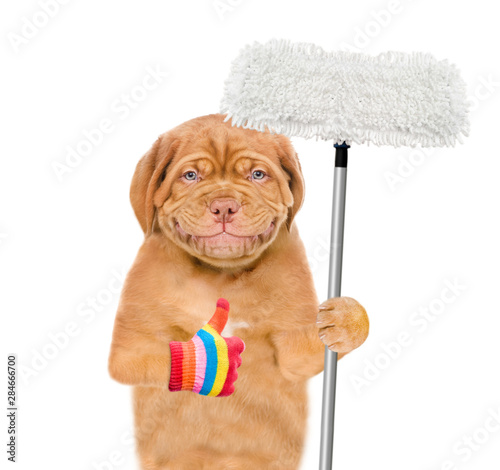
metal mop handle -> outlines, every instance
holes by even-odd
[[[328,298],[340,297],[341,283],[342,261],[344,223],[347,167],[349,146],[345,143],[333,145],[336,149],[333,196],[330,255]],[[337,354],[325,347],[324,377],[323,386],[320,461],[320,470],[332,470],[332,460],[334,429],[335,395],[336,388]]]

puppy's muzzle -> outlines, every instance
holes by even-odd
[[[224,222],[228,223],[232,221],[233,216],[238,212],[241,206],[235,199],[229,198],[217,198],[213,199],[209,206],[210,211],[218,222]]]

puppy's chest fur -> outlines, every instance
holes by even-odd
[[[259,335],[265,334],[270,327],[267,321],[267,316],[262,312],[260,308],[250,305],[242,305],[234,295],[229,295],[227,293],[219,295],[229,300],[230,305],[229,317],[221,335],[224,337],[236,336]],[[211,294],[203,298],[199,298],[195,301],[186,299],[186,300],[178,315],[176,323],[188,334],[192,336],[210,320],[215,310],[215,307],[218,297]]]
[[[215,311],[217,299],[221,297],[226,298],[230,305],[228,321],[222,333],[223,337],[238,336],[263,336],[281,326],[279,321],[280,313],[279,304],[270,301],[262,302],[259,295],[259,283],[250,277],[243,282],[239,280],[229,279],[225,276],[205,276],[207,277],[184,278],[182,285],[176,292],[175,309],[171,308],[168,294],[162,300],[165,306],[166,316],[166,325],[174,325],[182,329],[190,339],[198,330],[208,323]],[[268,294],[274,288],[267,285],[266,289]]]

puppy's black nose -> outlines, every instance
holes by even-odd
[[[210,210],[219,220],[228,222],[235,213],[240,209],[240,205],[236,200],[227,198],[217,198],[212,201],[210,205]]]

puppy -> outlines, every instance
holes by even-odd
[[[368,318],[362,306],[350,297],[333,298],[319,306],[304,248],[293,220],[304,199],[304,184],[299,162],[290,141],[284,136],[233,127],[220,115],[210,115],[191,120],[160,136],[138,164],[131,184],[131,203],[146,237],[125,282],[115,322],[109,361],[110,375],[119,382],[133,386],[136,441],[142,470],[177,469],[296,469],[299,465],[305,437],[307,413],[306,380],[323,370],[325,344],[341,357],[361,345],[368,335]],[[187,342],[208,322],[220,297],[229,301],[229,319],[222,336],[234,335],[242,339],[246,346],[233,393],[224,397],[205,396],[191,391],[171,392],[169,388],[171,369],[171,341]]]

